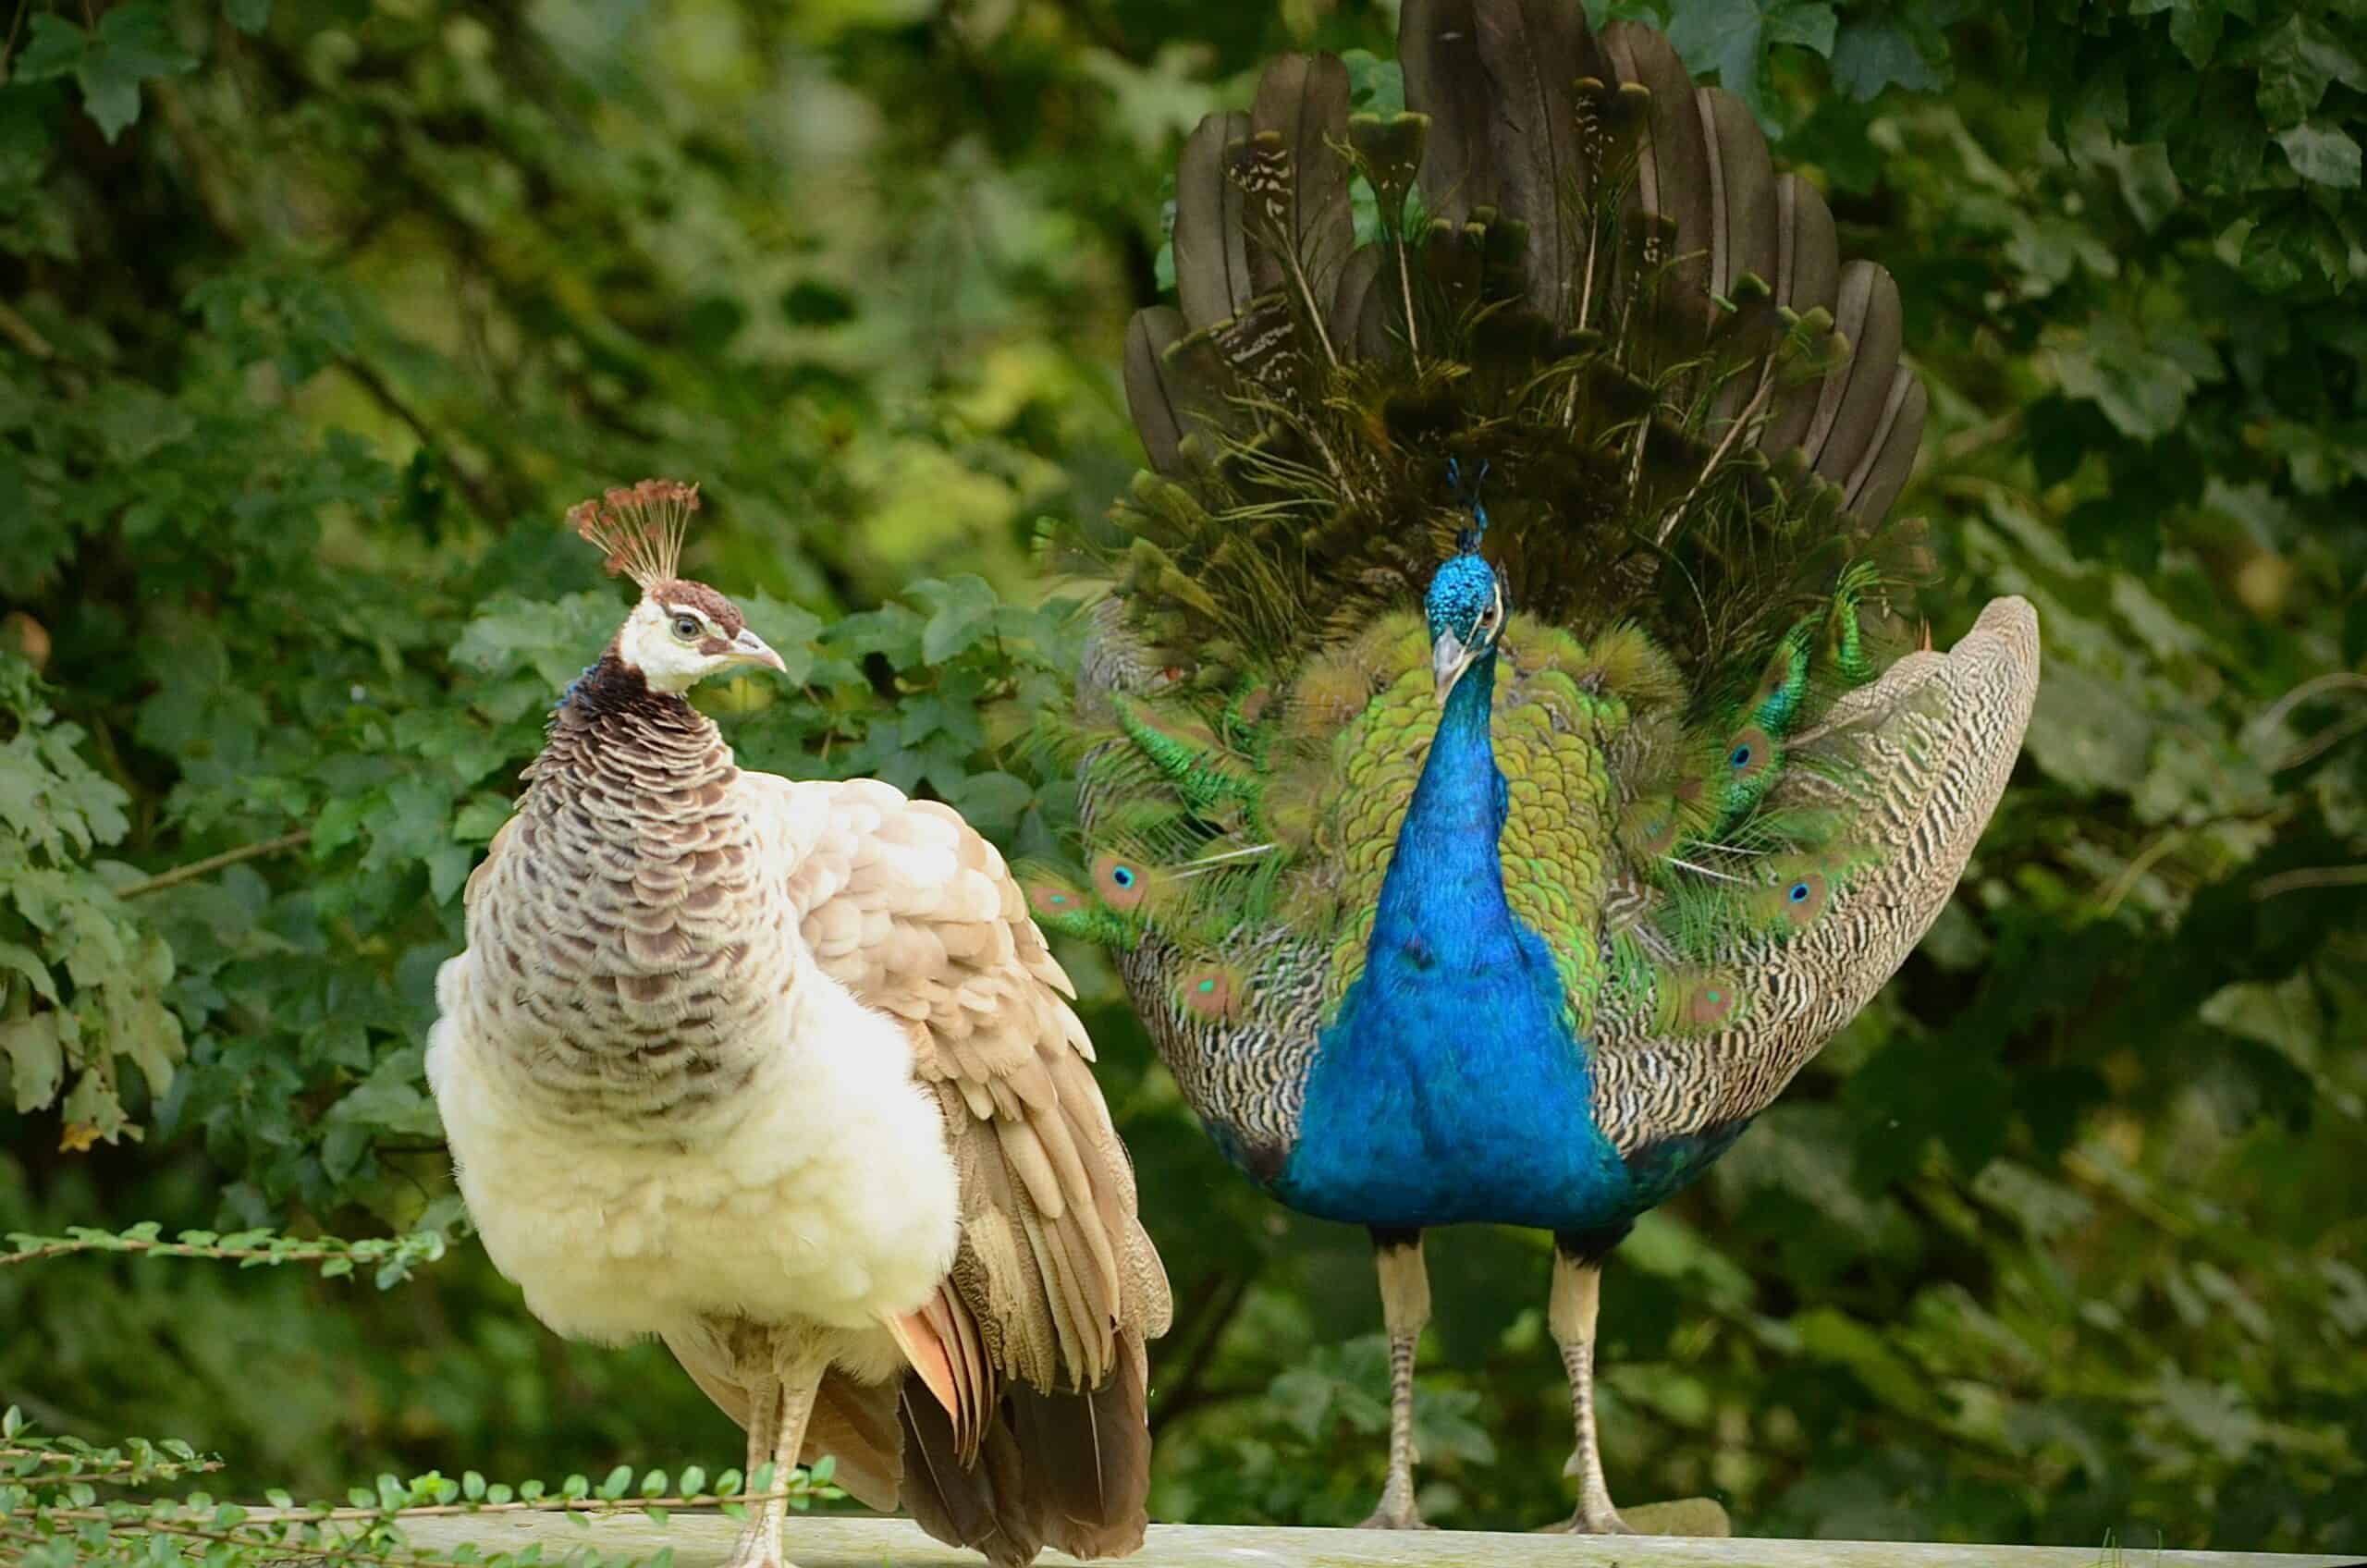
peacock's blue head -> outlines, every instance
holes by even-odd
[[[1425,596],[1426,616],[1431,640],[1436,702],[1442,708],[1456,682],[1472,664],[1492,650],[1506,617],[1503,589],[1493,569],[1473,549],[1462,550],[1446,559],[1434,572]]]

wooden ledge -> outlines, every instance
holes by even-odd
[[[1748,1538],[1593,1537],[1442,1531],[1412,1534],[1255,1526],[1153,1525],[1144,1550],[1123,1562],[1130,1568],[2367,1568],[2367,1558],[2107,1548],[2054,1548],[1875,1542],[1819,1542]],[[738,1525],[717,1515],[681,1514],[661,1526],[644,1518],[607,1518],[586,1525],[551,1515],[439,1518],[417,1522],[405,1531],[416,1545],[446,1549],[471,1541],[488,1550],[518,1550],[539,1542],[547,1560],[585,1544],[617,1556],[648,1554],[670,1545],[679,1568],[714,1568],[725,1560]],[[937,1543],[902,1519],[847,1517],[806,1518],[791,1515],[783,1544],[796,1568],[984,1568],[981,1557]],[[1061,1566],[1074,1560],[1047,1552],[1041,1563]]]

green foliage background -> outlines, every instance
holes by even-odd
[[[803,775],[875,773],[939,794],[1021,849],[1057,832],[1064,802],[1023,739],[1066,653],[1030,570],[1038,520],[1096,517],[1134,461],[1115,372],[1125,315],[1159,288],[1163,179],[1180,134],[1281,47],[1390,48],[1388,6],[1341,0],[1219,8],[1147,0],[541,1],[493,9],[442,0],[18,0],[0,92],[0,1230],[131,1223],[373,1233],[456,1223],[420,1062],[432,968],[461,940],[457,894],[557,692],[603,641],[622,603],[556,519],[581,494],[656,472],[703,480],[711,518],[693,558],[791,659],[791,676],[712,694],[748,763]],[[1606,1292],[1605,1439],[1625,1500],[1714,1491],[1750,1533],[2359,1550],[2367,1546],[2367,8],[2354,0],[1678,0],[1665,19],[1692,65],[1746,93],[1868,252],[1898,273],[1934,416],[1907,508],[1932,517],[1946,557],[1927,606],[1943,641],[1998,591],[2039,604],[2050,663],[2025,762],[1959,897],[1907,971],[1704,1185],[1641,1227]],[[560,1344],[464,1242],[402,1288],[114,1256],[0,1268],[0,1393],[55,1432],[183,1438],[230,1461],[216,1492],[334,1492],[381,1469],[546,1475],[735,1454],[734,1435],[661,1354]],[[1073,954],[1181,1310],[1155,1366],[1159,1517],[1346,1523],[1379,1484],[1383,1375],[1362,1238],[1266,1206],[1205,1147],[1100,968]],[[1543,1237],[1473,1231],[1434,1241],[1439,1311],[1420,1396],[1428,1513],[1449,1525],[1527,1527],[1564,1512],[1565,1401],[1543,1329]],[[306,837],[178,880],[164,872]]]

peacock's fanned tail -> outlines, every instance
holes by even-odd
[[[1944,903],[2012,764],[2036,676],[2036,633],[2016,600],[1955,654],[1891,658],[1903,638],[1889,605],[1908,546],[1883,519],[1908,475],[1926,412],[1923,389],[1902,362],[1899,294],[1882,267],[1840,260],[1832,216],[1813,187],[1775,172],[1759,127],[1737,98],[1692,84],[1665,38],[1630,22],[1590,32],[1576,4],[1542,0],[1405,0],[1399,47],[1407,111],[1352,115],[1348,72],[1331,56],[1287,56],[1268,69],[1250,110],[1204,119],[1178,161],[1173,250],[1178,303],[1139,312],[1127,333],[1124,386],[1149,462],[1113,513],[1121,533],[1072,734],[1082,760],[1085,854],[1076,873],[1039,872],[1031,893],[1039,920],[1110,944],[1194,1103],[1250,1144],[1288,1124],[1316,1036],[1360,970],[1381,881],[1437,717],[1418,606],[1426,580],[1483,508],[1486,549],[1515,602],[1498,668],[1493,741],[1512,792],[1502,855],[1510,901],[1554,950],[1577,1030],[1597,1044],[1613,1137],[1657,1140],[1751,1113],[1883,983]]]

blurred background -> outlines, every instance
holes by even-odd
[[[574,498],[653,473],[701,480],[709,504],[690,567],[738,595],[792,670],[710,694],[745,762],[803,776],[877,774],[949,800],[1015,851],[1056,846],[1070,808],[1026,733],[1073,651],[1033,565],[1044,532],[1097,518],[1137,461],[1116,372],[1126,316],[1164,287],[1167,173],[1182,134],[1282,48],[1392,51],[1393,6],[1352,0],[1213,6],[1173,0],[18,0],[0,116],[0,1231],[135,1223],[367,1236],[458,1222],[420,1060],[433,969],[460,944],[460,882],[501,817],[552,697],[607,638],[624,601],[558,519]],[[1608,1276],[1602,1405],[1611,1484],[1625,1502],[1711,1492],[1749,1534],[2332,1550],[2367,1547],[2367,360],[2366,31],[2358,5],[2275,0],[1682,0],[1658,11],[1694,68],[1743,93],[1840,215],[1846,247],[1895,271],[1934,412],[1902,512],[1930,517],[1944,562],[1924,606],[1944,644],[1997,592],[2039,605],[2049,666],[2025,759],[1959,895],[1905,972],[1699,1190],[1646,1219]],[[560,1343],[466,1242],[399,1287],[195,1261],[72,1257],[0,1267],[0,1394],[55,1433],[182,1438],[227,1459],[215,1492],[325,1494],[386,1469],[527,1476],[736,1458],[738,1437],[661,1353]],[[1158,1518],[1346,1524],[1380,1484],[1385,1366],[1364,1238],[1269,1206],[1204,1144],[1096,958],[1071,961],[1179,1305],[1154,1364]],[[1419,1394],[1425,1513],[1444,1526],[1525,1528],[1565,1517],[1566,1394],[1543,1324],[1546,1237],[1470,1230],[1432,1238],[1437,1312]]]

